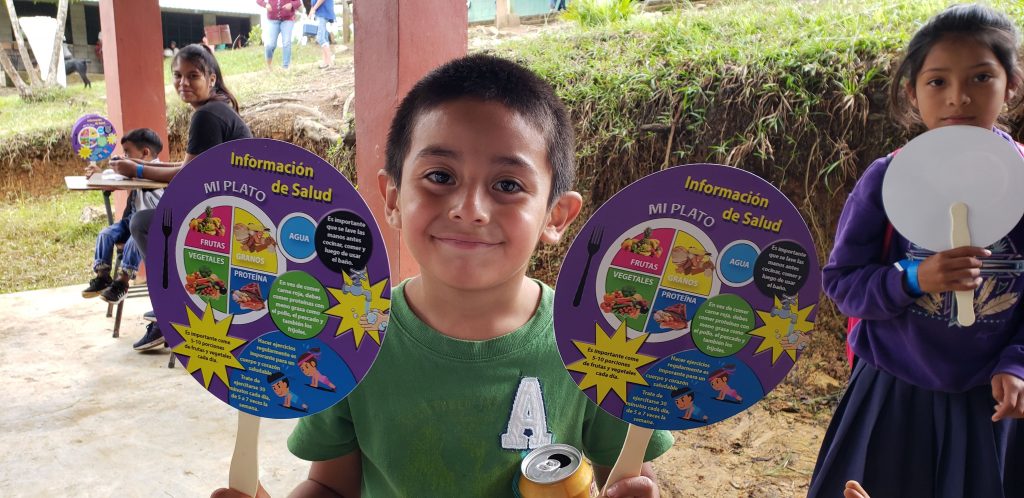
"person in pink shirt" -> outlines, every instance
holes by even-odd
[[[291,60],[291,53],[292,31],[296,14],[301,5],[301,0],[256,0],[258,4],[266,9],[268,22],[266,27],[265,46],[265,55],[268,70],[272,68],[273,55],[277,45],[277,39],[280,34],[283,57],[282,67],[288,70]]]

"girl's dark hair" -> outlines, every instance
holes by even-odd
[[[215,75],[215,82],[211,92],[211,99],[229,103],[237,114],[239,111],[239,106],[236,98],[227,87],[218,63],[212,52],[205,46],[201,44],[191,44],[179,50],[172,59],[172,66],[179,60],[184,60],[192,64],[201,70],[207,75]]]
[[[1024,77],[1018,62],[1018,52],[1019,40],[1017,30],[1012,21],[1004,14],[988,7],[976,4],[952,5],[930,19],[918,30],[909,43],[905,54],[894,74],[890,84],[890,101],[895,117],[903,124],[909,126],[917,121],[917,116],[904,98],[904,79],[911,87],[916,85],[917,77],[930,50],[938,42],[947,36],[958,36],[970,38],[991,50],[1006,72],[1010,87],[1019,86]]]

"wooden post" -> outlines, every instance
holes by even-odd
[[[389,228],[383,215],[384,207],[377,185],[377,173],[384,166],[386,137],[396,107],[414,83],[431,70],[448,61],[467,54],[467,13],[465,0],[406,1],[402,0],[373,0],[354,2],[354,17],[359,38],[355,43],[355,75],[356,157],[358,190],[369,206],[383,232],[390,260],[392,282],[396,284],[404,278],[417,274],[419,270],[415,262],[403,248],[399,232]]]
[[[108,116],[120,135],[134,128],[146,127],[154,130],[161,138],[166,146],[160,155],[161,159],[168,160],[168,140],[164,83],[164,67],[161,18],[158,0],[100,0],[101,29],[103,36],[103,65],[105,69],[106,103]]]
[[[496,0],[496,4],[495,25],[498,30],[511,27],[515,27],[520,26],[519,17],[512,12],[511,5],[511,0]]]
[[[342,43],[345,45],[351,45],[352,41],[352,9],[351,0],[345,0],[342,4],[342,16],[343,30]]]

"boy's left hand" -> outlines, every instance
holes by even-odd
[[[657,484],[650,478],[642,474],[641,476],[623,479],[608,487],[605,491],[606,498],[628,498],[632,497],[639,498],[660,498],[660,493]]]
[[[1005,373],[1000,373],[993,376],[991,381],[993,398],[997,401],[995,412],[992,417],[992,421],[995,422],[1005,418],[1024,418],[1024,380],[1013,375]]]

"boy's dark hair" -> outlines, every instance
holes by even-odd
[[[976,4],[952,5],[930,19],[918,30],[909,43],[905,54],[893,76],[890,85],[890,103],[897,120],[906,126],[917,122],[917,116],[904,99],[903,83],[905,79],[911,86],[916,85],[917,77],[930,50],[938,42],[947,36],[960,36],[969,38],[985,46],[990,49],[1006,72],[1009,87],[1019,86],[1024,79],[1024,75],[1018,63],[1018,52],[1019,40],[1016,27],[1006,15],[988,7]]]
[[[671,398],[675,399],[679,398],[683,396],[690,396],[691,400],[694,397],[694,393],[692,389],[686,386],[685,386],[671,392]]]
[[[453,60],[435,69],[415,84],[400,104],[392,121],[387,141],[385,171],[399,188],[404,160],[409,152],[413,130],[419,117],[445,103],[461,99],[469,99],[499,103],[521,116],[545,136],[547,155],[552,171],[552,189],[549,196],[549,206],[565,192],[571,189],[575,179],[575,145],[573,128],[565,108],[551,86],[529,70],[511,61],[488,55],[476,54]]]
[[[284,376],[283,372],[275,372],[268,376],[267,380],[271,385],[275,384],[280,381],[284,382],[286,386],[290,385],[290,382],[288,378]]]
[[[122,137],[121,144],[131,143],[137,147],[144,147],[149,148],[153,156],[157,155],[162,151],[163,147],[162,141],[156,132],[148,128],[138,128],[130,131]]]
[[[211,100],[219,100],[229,103],[237,114],[239,111],[239,106],[236,98],[227,87],[218,62],[209,48],[201,44],[191,44],[179,50],[172,59],[171,66],[178,60],[184,60],[192,64],[208,75],[216,75],[216,80],[211,90]]]

